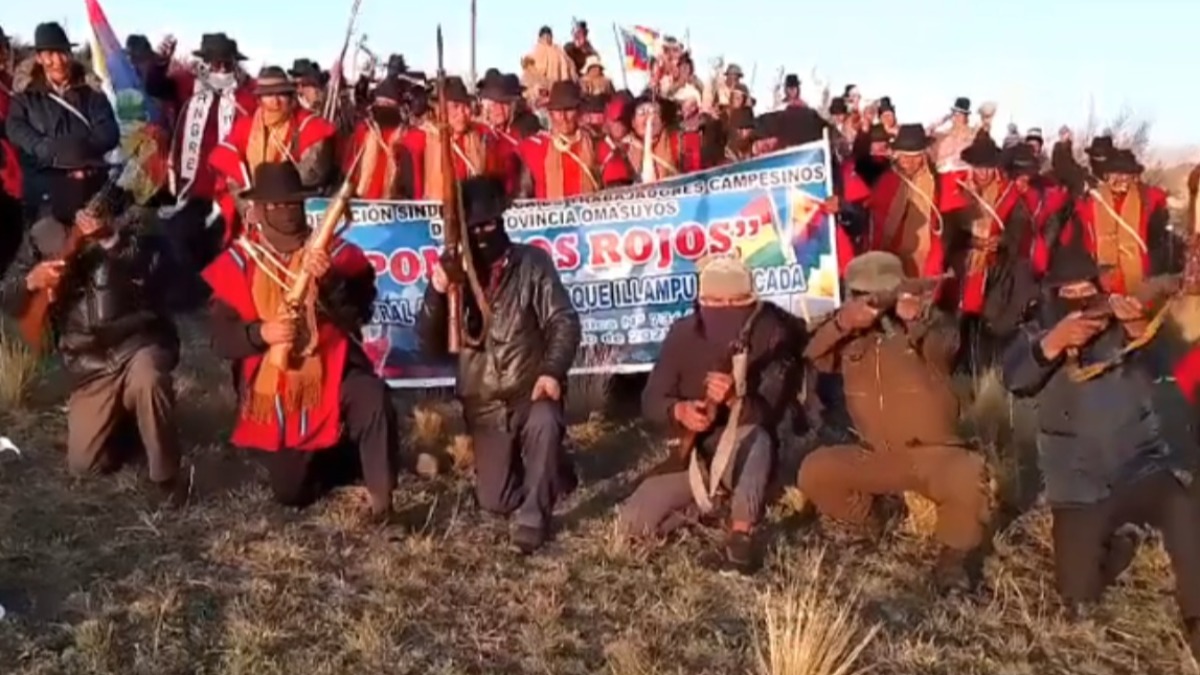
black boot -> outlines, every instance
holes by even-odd
[[[753,535],[747,532],[739,531],[730,531],[726,538],[724,545],[724,561],[723,572],[732,572],[744,575],[751,575],[759,569],[761,562],[755,543]]]
[[[545,528],[522,525],[517,525],[512,534],[512,542],[519,552],[525,555],[529,555],[535,552],[543,546],[547,539]]]

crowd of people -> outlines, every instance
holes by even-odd
[[[509,240],[503,216],[514,198],[568,199],[728,164],[823,138],[831,139],[836,194],[822,205],[835,227],[845,299],[837,310],[811,324],[758,297],[750,270],[736,257],[712,256],[699,264],[696,311],[672,324],[642,395],[644,418],[676,435],[683,450],[648,475],[619,509],[620,525],[631,537],[659,537],[698,519],[725,524],[724,559],[736,571],[753,572],[760,557],[759,524],[774,484],[795,482],[818,509],[822,533],[846,546],[876,542],[883,526],[874,503],[882,496],[917,492],[936,505],[939,552],[931,578],[946,593],[970,592],[981,580],[976,555],[988,537],[995,508],[986,458],[961,433],[953,375],[962,368],[997,367],[1013,395],[1036,399],[1040,466],[1052,515],[1057,586],[1069,616],[1083,618],[1130,562],[1149,526],[1161,530],[1176,575],[1177,597],[1191,648],[1200,654],[1200,503],[1194,498],[1193,447],[1164,435],[1155,382],[1173,377],[1177,396],[1191,400],[1200,381],[1200,356],[1188,350],[1185,306],[1200,290],[1200,259],[1192,242],[1173,231],[1164,191],[1142,182],[1138,157],[1101,135],[1077,157],[1070,132],[1062,130],[1047,159],[1038,129],[999,145],[992,138],[993,107],[955,98],[938,126],[902,123],[888,95],[866,104],[853,84],[827,103],[807,104],[796,76],[787,76],[778,110],[759,113],[736,64],[705,84],[681,44],[668,42],[645,92],[615,91],[582,22],[564,48],[546,27],[518,74],[489,70],[478,83],[452,76],[431,80],[394,54],[381,78],[362,77],[343,92],[308,58],[246,75],[237,41],[224,34],[204,35],[192,66],[180,67],[171,39],[155,51],[144,36],[130,36],[126,48],[147,90],[173,118],[169,184],[155,200],[161,217],[151,223],[114,182],[105,155],[118,144],[119,130],[109,100],[87,84],[63,27],[49,22],[35,29],[31,81],[14,89],[11,73],[0,72],[3,304],[18,318],[40,297],[49,297],[55,347],[74,383],[67,406],[67,462],[74,473],[111,472],[131,445],[141,447],[165,505],[183,506],[194,497],[175,425],[172,373],[180,358],[176,314],[206,302],[214,351],[230,363],[238,404],[230,443],[261,458],[278,502],[304,507],[341,483],[362,480],[368,522],[388,521],[403,450],[388,391],[360,343],[376,297],[375,271],[359,247],[339,238],[314,248],[303,202],[350,184],[359,199],[441,198],[449,180],[459,185],[472,283],[459,304],[450,298],[465,282],[450,257],[432,271],[417,326],[428,359],[458,359],[457,390],[474,444],[476,498],[481,509],[512,516],[514,546],[533,554],[551,538],[553,509],[579,482],[564,443],[563,397],[581,340],[581,323],[549,254]],[[779,478],[782,425],[804,390],[820,401],[818,447],[804,457],[797,476]],[[298,317],[285,311],[292,279],[316,278],[311,312]],[[461,350],[448,349],[457,319],[463,324]],[[45,193],[30,197],[22,178],[36,178]]]

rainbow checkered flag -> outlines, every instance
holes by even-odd
[[[626,27],[619,28],[625,68],[626,72],[650,72],[653,62],[662,51],[663,35],[658,31],[640,26]]]

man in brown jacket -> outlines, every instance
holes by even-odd
[[[848,408],[861,444],[820,447],[804,459],[799,476],[800,489],[814,502],[827,526],[835,522],[863,537],[878,533],[878,523],[873,521],[872,507],[875,496],[915,492],[937,504],[937,538],[942,545],[934,580],[944,591],[970,588],[966,556],[981,543],[991,512],[984,457],[968,449],[957,433],[959,402],[950,385],[950,373],[958,346],[958,333],[952,322],[929,307],[930,302],[905,279],[901,259],[890,253],[875,251],[858,256],[848,265],[845,275],[851,298],[814,332],[804,354],[821,369],[832,369],[843,377]]]

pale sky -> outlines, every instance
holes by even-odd
[[[722,55],[755,76],[754,89],[760,102],[769,101],[780,66],[810,82],[813,66],[837,94],[847,82],[857,83],[868,100],[890,94],[902,121],[929,122],[944,114],[956,96],[969,96],[975,106],[986,100],[998,101],[1000,129],[1011,119],[1024,128],[1040,125],[1049,137],[1064,123],[1081,126],[1093,108],[1101,119],[1113,118],[1124,106],[1153,121],[1152,143],[1161,147],[1200,144],[1195,66],[1188,47],[1200,22],[1200,1],[1192,0],[959,0],[865,0],[817,3],[803,0],[608,0],[584,3],[561,0],[478,0],[478,72],[492,66],[511,73],[534,43],[539,26],[550,25],[559,41],[567,41],[573,15],[589,22],[593,39],[619,88],[621,79],[612,24],[645,25],[682,38],[689,33],[699,73],[707,78],[711,58]],[[287,66],[295,57],[310,57],[329,65],[342,41],[351,2],[278,0],[100,0],[116,33],[145,32],[155,44],[166,33],[176,33],[182,48],[194,48],[203,32],[227,31],[256,65],[265,61]],[[357,30],[368,34],[368,46],[381,55],[402,52],[412,67],[432,72],[435,64],[435,26],[443,24],[448,70],[465,73],[469,64],[470,0],[364,0]],[[7,33],[29,37],[39,21],[64,20],[73,40],[84,41],[87,27],[83,0],[4,1],[0,21]]]

